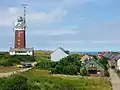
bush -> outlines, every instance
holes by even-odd
[[[108,71],[105,71],[104,76],[109,77],[110,75]]]
[[[51,62],[49,61],[40,61],[42,62],[38,62],[36,66],[38,67],[36,68],[45,69],[49,69],[51,66]]]
[[[9,77],[11,78],[7,79],[6,84],[6,88],[5,86],[4,90],[27,90],[28,89],[27,82],[27,78],[26,77],[17,75],[18,76]]]
[[[13,76],[5,78],[0,79],[0,90],[28,90],[27,79],[27,78],[23,76],[16,75],[14,76]]]
[[[14,55],[16,56],[4,55],[0,57],[0,66],[12,66],[18,64],[20,64],[21,61],[26,62],[35,61],[35,60],[34,56],[21,56],[17,55],[19,56]]]
[[[71,55],[66,57],[57,62],[52,62],[51,65],[51,73],[60,74],[74,75],[78,75],[76,74],[80,73],[80,69],[81,65],[80,56],[79,54],[73,54]]]
[[[87,76],[88,74],[88,72],[86,68],[83,68],[80,72],[81,75],[83,76]]]

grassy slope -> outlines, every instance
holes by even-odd
[[[38,62],[46,60],[50,60],[50,56],[51,52],[50,51],[46,51],[39,50],[35,51],[34,52],[36,61]]]
[[[51,86],[54,82],[54,84],[58,84],[58,85],[62,86],[66,85],[75,89],[76,90],[111,90],[111,87],[108,80],[107,82],[107,79],[103,78],[89,78],[85,77],[87,78],[77,77],[69,77],[59,76],[55,76],[48,74],[48,72],[44,70],[33,69],[31,70],[23,73],[24,77],[25,76],[31,81],[38,81],[42,83],[49,83]]]
[[[5,73],[14,71],[19,70],[21,69],[16,67],[10,66],[8,67],[0,67],[0,73]]]

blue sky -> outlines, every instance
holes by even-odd
[[[9,0],[11,1],[5,0],[1,0],[0,7],[0,31],[1,29],[0,38],[1,43],[0,46],[0,50],[9,50],[10,47],[14,47],[14,38],[13,25],[17,17],[23,14],[21,4],[26,3],[28,4],[27,11],[27,47],[34,47],[35,49],[48,50],[53,50],[60,46],[64,48],[65,49],[72,51],[106,51],[110,50],[115,51],[120,51],[120,0]]]

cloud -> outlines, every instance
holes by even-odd
[[[39,23],[39,25],[45,25],[53,23],[60,22],[62,21],[64,17],[68,12],[67,10],[63,10],[62,8],[56,8],[50,12],[34,12],[34,11],[30,13],[28,13],[28,21],[32,23],[36,23],[34,22]]]
[[[38,30],[29,32],[29,35],[32,36],[42,35],[43,36],[54,36],[67,35],[71,35],[79,33],[79,31],[78,30],[70,29],[51,29],[47,30]]]
[[[79,40],[64,40],[60,41],[55,41],[55,43],[60,44],[81,44],[85,43],[85,41]]]
[[[61,8],[56,8],[48,12],[44,12],[34,11],[30,10],[28,14],[27,19],[28,23],[34,25],[46,25],[54,23],[61,22],[66,14],[68,13],[67,10],[65,10]],[[21,9],[14,7],[10,7],[3,10],[0,10],[0,18],[1,22],[0,23],[0,27],[9,27],[13,25],[13,21],[14,23],[18,16],[19,16],[23,14]]]
[[[92,43],[99,44],[109,44],[120,43],[120,40],[109,40],[107,41],[91,41]]]

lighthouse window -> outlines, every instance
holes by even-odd
[[[20,34],[18,34],[18,37],[20,37]]]
[[[17,44],[20,45],[20,43]]]

